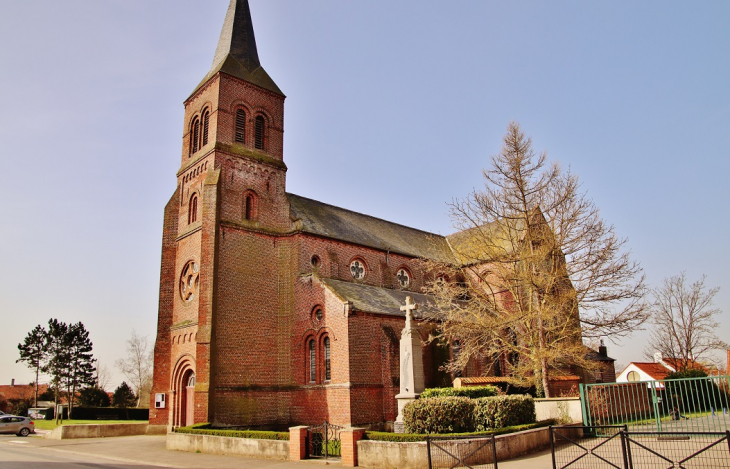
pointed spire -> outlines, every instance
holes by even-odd
[[[223,26],[218,45],[214,58],[212,68],[205,78],[198,86],[196,90],[219,71],[250,82],[270,91],[283,95],[282,92],[262,67],[259,60],[249,4],[248,0],[231,0]]]

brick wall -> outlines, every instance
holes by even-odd
[[[177,229],[177,222],[179,194],[176,190],[165,208],[164,214],[161,265],[159,305],[158,310],[158,321],[154,352],[153,386],[150,398],[150,425],[167,425],[169,417],[169,406],[165,409],[155,409],[155,393],[166,393],[169,399],[171,368],[171,347],[170,328],[173,323],[173,304],[175,295],[176,273],[174,266],[177,253],[177,244],[175,240]]]

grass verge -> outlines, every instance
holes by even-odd
[[[202,424],[197,424],[190,427],[182,427],[174,429],[174,432],[185,434],[195,434],[217,436],[237,438],[260,439],[289,441],[290,437],[289,432],[260,431],[246,430],[234,430],[214,429],[210,428],[210,424],[206,423]]]

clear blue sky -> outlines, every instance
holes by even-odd
[[[446,203],[481,185],[481,170],[497,151],[509,121],[518,121],[537,147],[579,175],[585,189],[645,269],[650,285],[685,270],[691,280],[707,273],[707,285],[722,287],[715,304],[724,310],[720,335],[730,340],[730,222],[728,214],[730,160],[730,2],[625,1],[599,2],[376,0],[250,0],[262,65],[287,95],[285,146],[289,191],[443,235],[451,232]],[[90,331],[98,359],[109,368],[124,354],[124,342],[134,330],[155,338],[163,207],[175,188],[183,127],[183,102],[209,69],[229,0],[32,0],[0,0],[0,143],[4,196],[0,199],[1,317],[0,383],[32,380],[32,372],[15,363],[18,342],[36,325],[54,317],[71,322],[82,321]],[[646,333],[637,332],[631,339],[609,345],[609,353],[624,364],[642,358]]]

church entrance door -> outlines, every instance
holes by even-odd
[[[194,413],[195,405],[194,407],[195,389],[195,374],[192,371],[186,380],[186,384],[183,409],[183,417],[181,420],[185,426],[190,426],[194,424]]]

